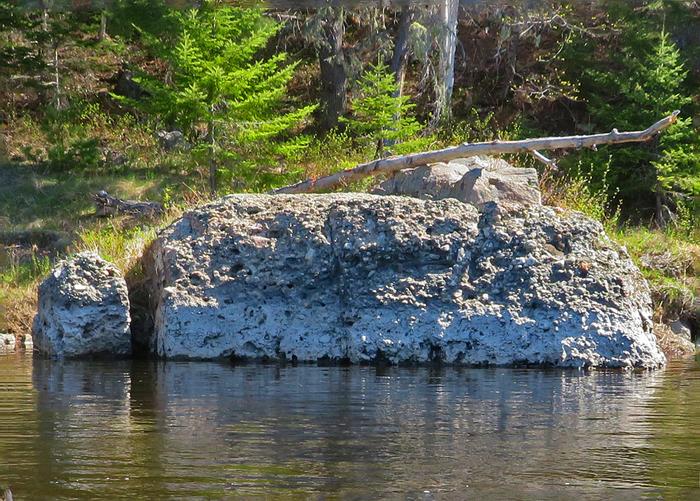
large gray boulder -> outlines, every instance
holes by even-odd
[[[33,324],[33,338],[35,350],[41,354],[52,357],[125,356],[131,353],[129,302],[126,283],[119,270],[96,254],[85,252],[58,264],[38,288],[38,311]]]
[[[530,168],[516,168],[504,160],[485,156],[476,156],[467,158],[454,160],[448,163],[437,163],[400,171],[390,178],[380,184],[374,193],[388,195],[403,195],[432,200],[452,198],[474,205],[479,208],[490,202],[498,202],[502,204],[529,206],[541,204],[541,196],[538,185],[537,170]]]
[[[160,357],[210,359],[233,356],[256,359],[378,361],[408,363],[437,361],[455,364],[541,364],[568,367],[657,367],[666,361],[652,333],[652,314],[649,288],[627,253],[606,236],[601,225],[579,214],[541,206],[508,210],[490,203],[481,214],[472,206],[453,199],[427,201],[413,198],[359,194],[325,195],[234,195],[187,213],[158,236],[145,261],[156,320],[149,347]]]

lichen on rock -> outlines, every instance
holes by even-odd
[[[326,359],[358,362],[488,364],[501,365],[532,364],[568,367],[658,367],[665,361],[652,332],[652,311],[648,286],[626,252],[607,237],[600,224],[580,214],[544,206],[509,207],[486,202],[482,211],[453,199],[435,200],[360,194],[323,195],[233,195],[189,212],[161,233],[145,259],[155,320],[149,348],[160,357],[209,359],[227,357],[313,361]]]

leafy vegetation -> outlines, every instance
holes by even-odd
[[[375,157],[382,157],[392,153],[399,154],[404,151],[415,151],[426,145],[426,139],[417,137],[423,128],[412,114],[415,107],[408,96],[400,95],[399,85],[387,65],[381,63],[370,66],[359,81],[359,93],[352,103],[352,115],[343,121],[348,125],[348,130],[360,140],[376,147]]]
[[[616,47],[610,57],[617,70],[593,68],[586,72],[584,79],[589,79],[585,85],[592,130],[640,130],[676,110],[687,110],[692,101],[690,96],[683,94],[683,86],[688,75],[679,50],[665,30],[655,34],[642,30],[638,23],[633,22],[625,26],[622,48]],[[672,207],[686,200],[695,200],[700,194],[700,145],[690,117],[681,116],[672,128],[648,145],[615,149],[602,147],[599,152],[588,155],[592,164],[597,165],[595,179],[601,179],[602,169],[609,168],[610,186],[624,200],[629,202],[653,200],[656,219],[663,218],[662,208],[669,203]],[[603,160],[610,155],[613,161],[607,163]]]
[[[281,137],[303,122],[316,108],[312,104],[295,110],[283,111],[283,100],[295,68],[294,64],[283,66],[287,54],[281,53],[263,59],[255,57],[279,29],[279,25],[264,17],[261,10],[218,6],[206,0],[200,8],[174,13],[178,28],[174,50],[168,50],[169,42],[159,44],[157,52],[164,55],[171,74],[168,82],[142,74],[140,82],[149,98],[133,104],[161,120],[165,126],[182,130],[193,145],[192,156],[209,167],[210,190],[216,192],[217,166],[227,167],[227,178],[262,188],[269,187],[274,181],[273,173],[249,166],[251,159],[267,161],[271,164],[293,154],[306,146],[309,140],[303,136]]]

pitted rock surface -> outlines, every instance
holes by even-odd
[[[391,363],[510,364],[540,364],[567,367],[656,367],[666,362],[652,332],[652,312],[649,288],[625,251],[606,236],[601,225],[580,214],[542,206],[508,209],[488,203],[481,214],[473,206],[451,199],[432,201],[403,197],[356,194],[323,195],[232,195],[190,212],[162,232],[145,259],[156,322],[150,348],[160,357],[213,359],[223,357],[309,361],[346,360],[357,363],[383,360]]]
[[[541,204],[541,195],[539,190],[537,170],[530,168],[517,168],[502,159],[485,156],[475,156],[462,159],[456,159],[448,163],[437,163],[400,171],[385,181],[374,192],[378,194],[391,195],[401,195],[434,200],[452,198],[474,205],[480,208],[490,202],[497,202],[503,205],[515,205],[528,206]]]
[[[32,332],[35,351],[47,356],[73,358],[91,356],[125,356],[131,354],[131,346],[129,304],[126,282],[117,268],[93,253],[80,253],[73,258],[59,263],[39,287],[39,305]]]

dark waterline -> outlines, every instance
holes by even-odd
[[[643,374],[492,369],[431,369],[423,368],[231,366],[213,363],[158,363],[146,361],[52,363],[21,355],[0,356],[0,484],[11,484],[16,499],[215,499],[266,495],[271,497],[444,499],[467,498],[558,498],[573,496],[584,499],[657,497],[696,498],[700,495],[700,370],[694,361],[673,364],[666,370]]]

